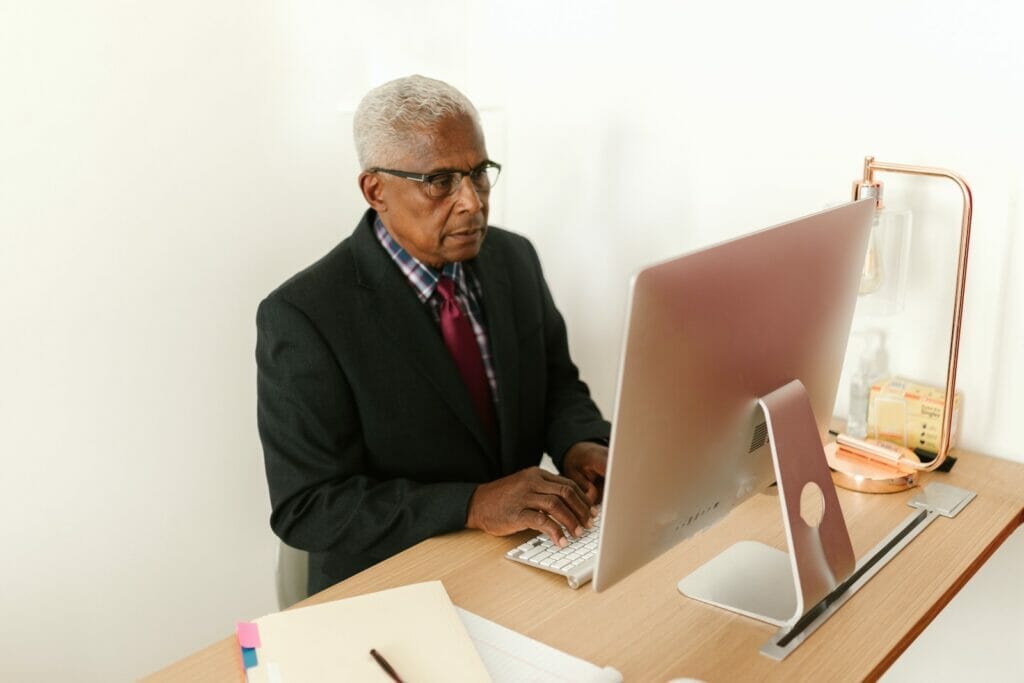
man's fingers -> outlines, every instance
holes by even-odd
[[[529,507],[543,511],[568,531],[569,535],[576,537],[581,536],[585,522],[581,522],[569,508],[563,500],[555,496],[539,494],[529,502]]]
[[[592,506],[599,504],[602,497],[605,466],[605,461],[597,461],[590,466],[583,468],[574,468],[567,470],[566,476],[572,480],[580,487],[587,502]]]
[[[590,469],[592,469],[595,474],[603,478],[606,474],[607,466],[607,457],[603,458],[595,458],[589,463]]]
[[[568,506],[580,525],[588,526],[592,517],[591,510],[591,505],[587,496],[577,483],[571,479],[551,475],[552,478],[545,478],[544,482],[538,487],[538,492],[556,496]],[[570,526],[566,528],[575,529],[575,525]]]
[[[552,541],[552,542],[560,547],[565,547],[569,541],[565,536],[561,528],[554,520],[545,513],[536,509],[523,509],[520,514],[520,521],[527,527],[547,535]]]
[[[587,516],[585,526],[589,527],[595,513],[594,506],[600,502],[600,492],[592,482],[582,477],[574,480],[578,487],[585,507]]]
[[[585,488],[590,503],[595,506],[600,504],[603,497],[604,480],[605,480],[603,476],[598,475],[593,477],[592,479],[587,479],[587,485]]]
[[[581,479],[576,482],[580,487],[587,502],[592,506],[598,502],[600,498],[600,492],[592,482],[586,479]]]

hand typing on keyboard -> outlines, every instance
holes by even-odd
[[[527,529],[532,529],[546,534],[559,548],[568,545],[567,533],[571,537],[581,536],[592,524],[595,512],[588,497],[574,480],[550,473],[535,466],[494,481],[479,485],[470,500],[466,527],[479,529],[494,535],[507,535]]]
[[[590,581],[593,575],[596,560],[600,528],[600,514],[598,514],[592,527],[586,530],[583,535],[571,541],[567,546],[561,547],[555,546],[549,539],[542,535],[536,537],[507,552],[505,556],[509,559],[531,566],[565,576],[570,587],[576,589]]]
[[[563,460],[562,473],[568,478],[576,482],[583,492],[587,500],[591,506],[599,505],[603,496],[603,487],[607,464],[608,450],[606,446],[592,442],[578,442],[568,450]]]

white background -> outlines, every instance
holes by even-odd
[[[363,210],[350,134],[351,112],[366,89],[413,71],[445,79],[462,89],[483,111],[491,156],[506,165],[493,200],[492,221],[531,236],[542,255],[550,285],[568,323],[574,355],[603,410],[611,412],[628,275],[642,264],[844,201],[867,153],[886,161],[951,167],[972,182],[976,206],[959,378],[964,397],[962,445],[1006,458],[1024,459],[1018,437],[1024,397],[1024,251],[1021,21],[1015,2],[675,2],[361,2],[235,0],[174,2],[4,0],[0,2],[0,538],[0,678],[116,680],[147,674],[230,632],[235,620],[272,612],[274,541],[255,419],[254,313],[264,294],[348,235]],[[890,205],[914,210],[915,230],[907,311],[897,319],[856,323],[887,326],[889,367],[920,380],[943,382],[960,199],[953,184],[885,177]],[[971,604],[997,604],[1005,619],[972,618],[973,646],[956,633],[936,648],[940,663],[980,647],[989,673],[1008,677],[1022,662],[1021,590],[1008,570]]]

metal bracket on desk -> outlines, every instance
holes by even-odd
[[[973,492],[940,483],[932,483],[907,504],[918,509],[903,521],[900,525],[865,556],[858,561],[857,567],[853,574],[791,626],[780,628],[773,638],[760,649],[762,653],[776,660],[782,660],[798,646],[861,588],[872,577],[939,516],[954,517],[977,495]]]
[[[921,492],[907,504],[913,508],[933,510],[939,514],[950,518],[954,517],[977,495],[973,492],[941,483],[933,483],[923,488]]]

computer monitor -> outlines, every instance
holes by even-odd
[[[738,504],[777,481],[791,550],[788,555],[743,544],[719,563],[679,582],[681,592],[780,625],[792,623],[854,570],[855,560],[821,448],[829,425],[851,323],[874,210],[873,200],[862,199],[644,268],[632,280],[605,486],[601,533],[593,589],[604,590],[694,533],[712,526]],[[817,528],[798,523],[801,491],[808,485],[821,491],[825,510]]]

